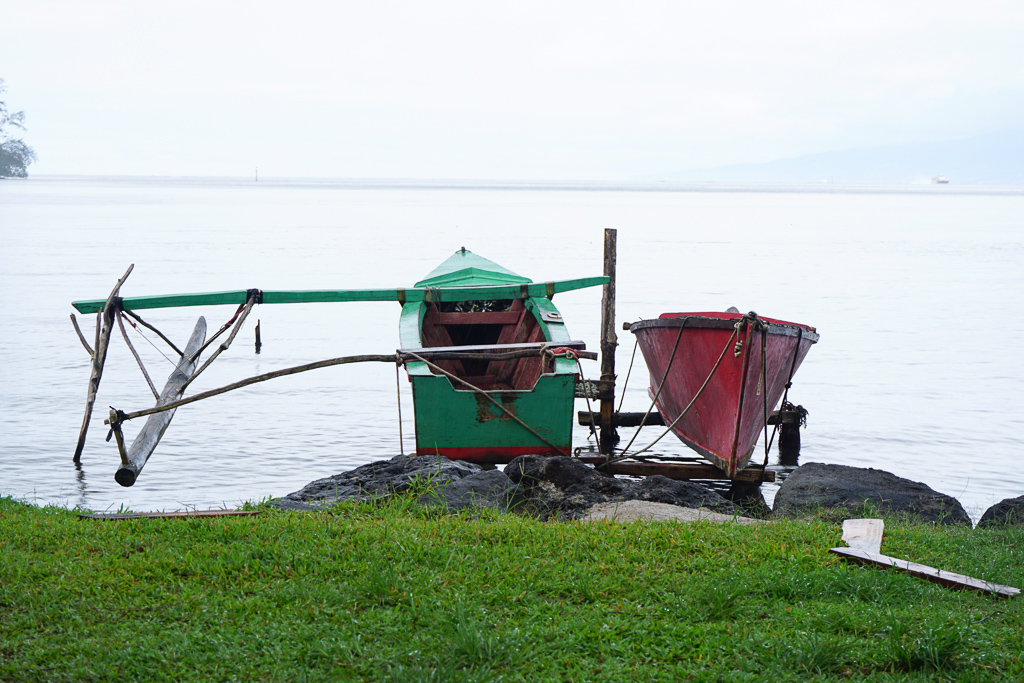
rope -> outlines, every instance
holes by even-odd
[[[123,309],[122,310],[141,324],[154,332],[177,353],[180,357],[185,354],[168,338],[158,329],[145,321],[138,314],[131,310]]]
[[[220,327],[218,331],[205,342],[194,355],[193,358],[198,358],[223,332],[227,330],[245,308],[250,305],[251,298],[244,304],[240,304],[236,310],[235,315]]]
[[[792,379],[795,372],[795,368],[804,329],[798,326],[798,335],[790,370],[780,406],[780,410],[784,410],[788,402],[788,392],[792,385]],[[773,429],[768,445],[769,451],[780,426],[778,422]]]
[[[597,430],[593,412],[591,407],[590,400],[589,391],[586,390],[586,381],[584,377],[582,366],[578,357],[577,356],[576,361],[580,378],[584,385],[584,397],[586,401],[588,414],[590,417],[590,434],[587,438],[597,438]]]
[[[770,446],[768,439],[768,426],[767,422],[768,416],[767,406],[768,380],[766,371],[767,367],[766,354],[767,324],[765,324],[759,328],[761,333],[761,373],[763,408],[764,431],[765,453],[765,458],[762,466],[762,470],[768,466]]]
[[[622,394],[620,397],[619,405],[615,412],[621,412],[622,405],[625,397],[625,393],[632,370],[638,345],[639,338],[635,336],[635,342],[633,352],[632,352],[630,364],[622,388]]]
[[[674,362],[679,344],[687,322],[689,318],[684,318],[671,355],[661,382],[656,393],[652,400],[651,404],[640,424],[633,436],[622,451],[626,452],[638,436],[647,419],[654,407],[664,387],[670,370]]]
[[[708,376],[696,394],[687,406],[658,438],[646,447],[631,455],[627,455],[624,448],[624,454],[617,458],[608,460],[608,464],[620,461],[640,454],[649,450],[673,429],[676,425],[695,403],[709,383],[724,357],[729,348],[729,346],[738,335],[738,329],[734,329],[722,352]]]
[[[237,319],[238,321],[228,338],[204,363],[185,383],[180,390],[183,392],[223,351],[227,350],[240,330],[244,321],[252,309],[256,302],[256,296],[252,295],[244,305],[240,306],[233,317],[226,323],[222,327],[220,331],[197,351],[193,358],[198,358],[201,353],[214,339]]]
[[[145,335],[139,330],[137,325],[129,319],[128,322],[136,333],[154,348],[158,353],[172,365],[176,367],[178,362],[171,359]],[[151,326],[145,323],[139,318],[137,316],[133,316],[141,323],[157,332],[163,338],[162,334],[157,330]],[[132,316],[132,311],[122,310],[122,315],[127,314]],[[177,348],[172,346],[180,356],[184,356]]]
[[[401,397],[400,386],[400,372],[399,368],[402,362],[400,353],[396,352],[396,363],[395,367],[396,373],[396,392],[398,415],[398,427],[400,443],[400,454],[404,455],[404,442],[402,428]]]
[[[503,412],[534,435],[544,443],[549,446],[557,452],[570,458],[570,456],[520,419],[520,418],[509,411],[489,393],[475,386],[451,373],[428,361],[415,353],[409,352],[407,355],[419,361],[436,370],[449,378],[457,381],[466,386],[471,390],[476,393],[484,396]]]
[[[749,311],[734,325],[737,332],[737,340],[734,355],[737,359],[741,355],[745,342],[750,342],[751,328],[761,329],[767,324],[760,320],[754,311]],[[730,456],[730,463],[736,455],[736,450],[739,440],[747,386],[746,378],[749,366],[750,356],[749,350],[744,356],[740,377],[741,378],[739,402],[736,419],[736,426],[734,431],[732,452]],[[739,338],[739,334],[745,327],[747,331],[746,340]],[[734,470],[730,467],[728,474],[732,476]]]

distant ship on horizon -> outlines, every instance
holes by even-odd
[[[949,180],[946,176],[942,175],[936,175],[931,180],[932,184],[948,184]]]

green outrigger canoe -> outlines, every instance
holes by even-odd
[[[450,458],[500,464],[523,454],[569,455],[577,371],[575,356],[597,357],[582,350],[585,344],[571,339],[551,298],[557,293],[607,284],[608,276],[536,283],[462,248],[412,288],[284,291],[247,290],[135,297],[117,296],[129,270],[107,298],[72,302],[80,313],[97,313],[96,352],[81,338],[94,360],[85,417],[74,459],[80,458],[112,326],[123,311],[141,321],[134,310],[206,305],[238,305],[238,313],[218,334],[233,323],[236,329],[206,363],[226,349],[254,304],[366,301],[395,301],[401,304],[400,329],[401,349],[393,355],[340,358],[274,372],[203,394],[211,395],[286,374],[344,363],[368,361],[404,363],[413,390],[417,454],[439,454]],[[121,482],[130,486],[152,452],[171,417],[167,414],[154,437],[127,450],[121,440],[119,425],[125,419],[156,414],[204,397],[181,398],[189,382],[190,369],[173,390],[166,387],[155,408],[128,414],[112,411],[110,423],[122,454]],[[185,351],[193,366],[205,345],[192,355]]]
[[[446,302],[426,299],[404,303],[400,321],[402,353],[422,353],[443,348],[474,350],[460,359],[438,359],[435,363],[405,362],[414,397],[417,454],[438,454],[452,459],[501,464],[523,454],[570,455],[577,364],[570,354],[549,351],[553,348],[582,348],[580,342],[573,342],[551,298],[563,283],[546,283],[538,293],[532,281],[464,249],[457,252],[415,286],[429,292],[482,291],[495,287],[512,287],[512,292],[495,297]],[[605,284],[607,277],[570,281],[574,288]],[[495,352],[504,352],[521,350],[519,357],[493,359]]]

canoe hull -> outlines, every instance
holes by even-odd
[[[514,420],[486,397],[464,388],[456,388],[446,376],[411,376],[413,392],[416,429],[416,450],[418,455],[441,455],[451,459],[485,463],[506,463],[523,454],[562,455],[570,453],[575,380],[573,375],[547,374],[540,377],[532,391],[492,391],[487,393],[507,410],[542,435],[557,448],[545,443]]]
[[[744,322],[744,315],[729,313],[671,313],[654,320],[644,320],[629,326],[637,339],[651,375],[650,392],[667,425],[675,421],[672,431],[685,443],[732,477],[749,462],[758,438],[765,426],[765,415],[776,408],[789,382],[819,336],[812,327],[761,317],[764,326]],[[697,395],[710,374],[711,378],[685,415],[679,416]],[[721,362],[712,376],[712,371],[721,356]],[[738,323],[737,339],[732,336]]]
[[[419,361],[405,364],[413,392],[417,455],[434,455],[482,463],[506,463],[521,455],[570,455],[577,364],[568,358],[535,357],[510,360],[439,360],[432,366]],[[399,328],[404,350],[461,347],[480,349],[490,345],[550,343],[552,347],[571,339],[562,319],[549,297],[555,292],[546,287],[542,296],[535,295],[530,280],[462,249],[417,285],[430,293],[421,301],[405,302]],[[456,305],[445,301],[446,287],[504,287],[503,299],[464,300]]]

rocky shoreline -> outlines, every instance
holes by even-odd
[[[810,462],[794,470],[780,487],[771,510],[756,491],[728,498],[698,483],[657,476],[636,480],[606,476],[574,459],[563,457],[520,456],[500,470],[437,456],[416,457],[399,455],[313,482],[295,492],[271,501],[269,505],[283,510],[310,511],[339,501],[383,499],[397,494],[418,495],[418,503],[454,511],[477,507],[505,510],[542,519],[595,519],[595,512],[619,507],[634,509],[643,502],[659,510],[654,518],[665,519],[665,509],[703,510],[705,519],[714,514],[734,518],[757,517],[773,519],[806,517],[826,511],[838,518],[897,513],[919,521],[947,525],[971,525],[971,520],[958,500],[920,483],[880,470]],[[977,526],[982,527],[1024,523],[1024,496],[1003,500],[985,512]]]

